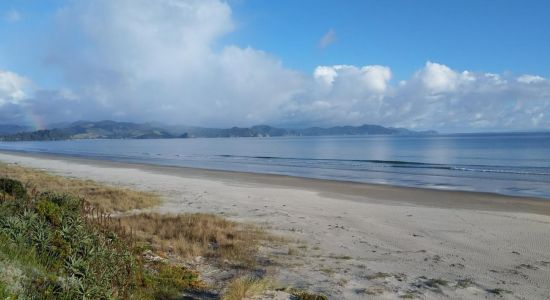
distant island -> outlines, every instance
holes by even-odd
[[[0,141],[42,141],[84,139],[158,139],[181,138],[209,138],[232,137],[269,137],[292,136],[328,136],[351,135],[435,135],[437,131],[414,131],[403,128],[397,128],[366,124],[359,126],[337,126],[328,128],[314,127],[299,129],[286,129],[263,125],[249,127],[215,128],[210,128],[191,126],[169,126],[146,123],[142,124],[126,122],[106,121],[93,122],[87,121],[78,121],[73,123],[56,125],[49,129],[34,131],[30,131],[25,127],[14,125],[0,125]]]

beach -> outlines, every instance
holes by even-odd
[[[453,298],[548,299],[550,291],[550,200],[504,196],[494,194],[437,190],[300,178],[287,176],[124,163],[40,154],[27,154],[12,152],[0,152],[0,161],[45,170],[57,175],[80,178],[159,193],[165,201],[153,210],[161,213],[204,212],[219,214],[234,220],[258,224],[278,235],[285,236],[290,241],[288,247],[265,247],[262,254],[274,262],[272,277],[281,284],[307,288],[327,295],[331,299],[362,299],[371,297],[385,299],[408,297],[427,299]]]

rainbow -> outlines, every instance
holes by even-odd
[[[25,123],[27,124],[35,130],[41,130],[46,129],[46,125],[44,119],[39,115],[29,110],[27,110],[24,116]]]

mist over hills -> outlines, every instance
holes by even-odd
[[[73,123],[52,125],[50,129],[31,131],[27,128],[8,125],[1,125],[4,130],[0,132],[0,141],[35,141],[81,139],[149,139],[172,138],[199,138],[234,137],[267,137],[290,136],[325,136],[348,135],[431,135],[438,133],[434,131],[414,131],[403,128],[393,128],[367,124],[359,126],[339,126],[327,128],[313,127],[298,129],[290,129],[278,128],[267,125],[260,125],[249,127],[211,128],[192,126],[170,126],[154,123],[138,123],[107,121],[92,122],[88,121],[78,121]]]
[[[0,124],[0,135],[9,135],[18,133],[22,132],[31,131],[32,129],[28,127],[24,126],[8,124]]]

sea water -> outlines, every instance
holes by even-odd
[[[508,134],[479,134],[416,136],[341,136],[307,137],[239,138],[201,138],[146,140],[83,140],[28,142],[0,142],[0,149],[40,153],[49,153],[125,162],[134,162],[151,164],[287,175],[314,178],[452,190],[477,191],[523,196],[550,198],[550,133],[512,133]]]

